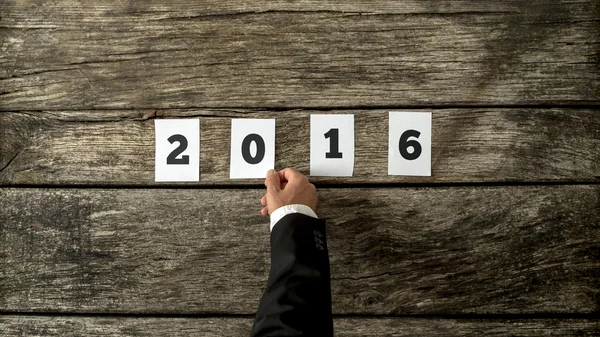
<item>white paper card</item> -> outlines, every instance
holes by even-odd
[[[232,119],[231,130],[231,149],[230,178],[265,178],[266,174],[269,169],[274,169],[275,153],[275,119]]]
[[[427,112],[389,112],[389,138],[388,175],[431,176],[431,136],[432,120],[431,113]]]
[[[354,164],[354,115],[314,114],[310,116],[311,120],[310,143],[310,176],[352,176]]]
[[[156,147],[155,156],[155,181],[160,182],[193,181],[199,181],[200,131],[200,126],[199,119],[165,119],[161,120],[155,120],[155,143]]]

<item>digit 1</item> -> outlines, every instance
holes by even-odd
[[[330,152],[326,152],[326,158],[342,158],[343,156],[341,152],[339,152],[339,129],[335,128],[337,129],[331,129],[326,133],[324,135],[326,139],[330,139]]]
[[[263,159],[265,155],[265,144],[263,139],[260,135],[256,134],[250,134],[245,137],[242,143],[241,149],[244,160],[250,164],[256,164],[260,163]],[[256,142],[256,155],[253,157],[250,152],[250,146],[252,142]]]

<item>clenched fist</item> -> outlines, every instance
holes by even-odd
[[[266,194],[261,199],[262,209],[261,214],[265,216],[269,215],[277,209],[283,206],[293,204],[302,204],[307,206],[316,212],[317,201],[316,188],[303,174],[292,168],[286,168],[279,171],[269,170],[265,180],[265,185],[267,189]]]

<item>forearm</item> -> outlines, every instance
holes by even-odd
[[[276,336],[287,335],[310,336],[333,336],[333,326],[331,316],[331,299],[329,262],[324,221],[301,214],[290,214],[283,217],[271,231],[271,269],[265,292],[259,306],[253,331],[251,336]]]

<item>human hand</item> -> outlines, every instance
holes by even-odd
[[[279,171],[269,170],[265,180],[265,185],[267,188],[267,192],[261,199],[262,209],[261,214],[265,216],[269,215],[278,208],[286,205],[295,204],[302,204],[307,206],[316,212],[317,198],[315,185],[311,184],[303,174],[292,168],[286,168]]]

